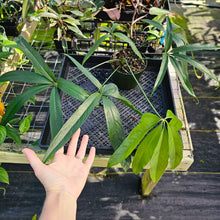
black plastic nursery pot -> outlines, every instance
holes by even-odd
[[[148,68],[143,73],[140,82],[144,90],[161,116],[165,117],[167,110],[170,109],[174,111],[173,102],[168,74],[164,78],[163,82],[151,98],[150,95],[160,67],[161,60],[155,59],[148,63]],[[81,127],[81,134],[88,134],[90,138],[88,146],[88,151],[92,146],[96,146],[97,154],[110,155],[113,153],[113,149],[109,140],[108,135],[104,112],[102,107],[96,107]],[[65,58],[60,72],[60,76],[79,85],[90,93],[97,91],[97,89],[66,56]],[[119,111],[126,135],[127,136],[132,129],[140,122],[140,115],[135,112],[125,105],[116,99],[112,99]],[[154,112],[142,94],[139,88],[137,87],[130,90],[119,90],[121,95],[125,96],[137,108],[143,112]],[[70,116],[74,113],[81,104],[81,102],[61,92],[60,94],[63,112],[64,121],[67,121]],[[108,63],[92,70],[91,72],[102,84],[112,72],[111,65]],[[48,111],[47,119],[39,141],[39,146],[43,148],[48,148],[51,142],[50,133],[49,113]],[[103,56],[99,55],[97,56],[91,56],[87,61],[85,65],[88,69],[107,60],[111,59],[111,56]],[[84,57],[85,56],[78,55],[71,55],[81,63]],[[112,83],[112,80],[108,81]]]

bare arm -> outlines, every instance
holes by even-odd
[[[32,150],[25,148],[23,151],[30,163],[37,177],[43,185],[45,189],[46,193],[46,197],[45,201],[40,218],[42,220],[54,220],[59,219],[72,220],[76,218],[77,200],[82,191],[84,187],[91,167],[95,157],[95,149],[93,146],[90,150],[89,155],[84,163],[82,159],[84,158],[88,141],[88,136],[86,135],[83,136],[80,147],[77,153],[76,152],[77,144],[80,133],[80,128],[73,136],[68,147],[66,156],[63,152],[65,150],[62,148],[56,152],[53,162],[49,165],[43,164],[37,156]]]

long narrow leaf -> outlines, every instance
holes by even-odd
[[[93,93],[95,94],[90,95],[84,102],[76,111],[67,121],[62,127],[58,133],[54,138],[51,143],[43,159],[44,163],[45,162],[59,149],[66,144],[71,137],[77,130],[82,125],[93,110],[98,104],[101,98],[101,94],[97,93]]]
[[[124,34],[119,32],[115,32],[114,35],[120,39],[128,43],[136,55],[141,59],[143,59],[142,55],[141,54],[132,40]]]
[[[161,134],[162,128],[162,124],[161,124],[155,128],[151,131],[147,135],[138,147],[138,148],[135,154],[132,164],[132,168],[134,173],[137,174],[143,170],[143,169],[147,164],[150,160],[156,147],[158,143],[159,138]]]
[[[0,125],[0,147],[4,141],[6,137],[6,130],[4,126]]]
[[[158,182],[161,177],[165,171],[167,167],[168,163],[168,136],[166,126],[164,126],[160,137],[157,145],[154,151],[153,155],[151,159],[150,174],[152,179],[155,183]]]
[[[18,82],[29,83],[46,84],[52,84],[52,82],[45,77],[38,74],[34,72],[27,71],[23,70],[25,71],[14,70],[16,71],[11,71],[6,73],[1,76],[0,77],[0,82],[9,81]]]
[[[85,101],[85,99],[89,97],[90,94],[85,90],[81,87],[77,85],[72,82],[69,81],[62,78],[59,78],[58,81],[58,88],[62,90],[65,93],[80,101]]]
[[[108,162],[108,167],[114,166],[115,165],[119,163],[128,157],[133,151],[144,137],[150,129],[152,129],[160,120],[160,118],[153,114],[149,113],[145,113],[142,117],[140,123],[131,131],[127,137],[122,143],[120,146],[114,153],[110,158]]]
[[[50,108],[50,123],[51,139],[53,139],[59,131],[61,128],[63,124],[63,118],[62,107],[60,98],[59,93],[56,87],[54,87],[51,92],[50,97],[49,110]]]
[[[66,55],[79,69],[95,86],[100,90],[102,86],[100,82],[84,67],[75,59],[69,55],[67,53]]]
[[[171,22],[169,18],[170,17],[166,17],[167,28],[165,34],[165,52],[168,52],[170,49],[172,45],[173,39],[173,31]]]
[[[160,84],[161,84],[167,70],[168,64],[168,56],[165,52],[162,57],[162,60],[159,72],[155,82],[153,90],[151,94],[152,95],[156,90]]]
[[[148,19],[142,19],[141,21],[148,23],[152,25],[158,29],[162,31],[164,31],[164,29],[163,25],[156,21]]]
[[[28,89],[21,94],[17,96],[8,103],[5,113],[2,119],[2,124],[5,125],[9,122],[24,104],[27,100],[28,100],[33,96],[38,93],[48,88],[50,86],[46,85],[35,85],[37,86],[33,86]]]
[[[220,83],[216,75],[211,72],[207,67],[198,61],[185,55],[181,54],[174,54],[172,55],[176,57],[174,58],[177,58],[183,61],[188,63],[198,69],[202,72],[206,74],[211,78],[218,82],[220,85]]]
[[[106,121],[109,137],[111,144],[114,150],[114,151],[118,148],[125,138],[125,136],[123,126],[121,120],[120,115],[117,108],[113,102],[109,99],[103,96],[103,103]],[[125,171],[129,168],[131,159],[130,157],[129,160],[125,160],[125,161],[121,163],[122,166]]]
[[[208,50],[219,50],[220,48],[220,46],[213,45],[209,44],[199,44],[195,43],[197,44],[190,44],[182,46],[177,47],[172,49],[172,52],[175,53],[183,52],[192,51]]]
[[[24,38],[20,36],[21,37],[16,38],[16,42],[19,49],[23,51],[25,55],[26,55],[33,65],[35,71],[47,78],[51,81],[56,81],[56,80],[51,70],[47,64],[45,62],[41,55],[32,47],[31,46]]]
[[[114,97],[115,98],[119,100],[126,105],[139,114],[142,115],[142,112],[135,108],[135,106],[126,98],[120,94],[118,88],[115,84],[111,83],[108,84],[103,86],[102,94],[106,96]]]
[[[191,85],[189,81],[188,75],[184,74],[183,69],[182,71],[181,65],[176,59],[170,56],[169,58],[170,60],[172,65],[176,71],[177,74],[183,87],[188,93],[189,94],[194,97],[196,98],[196,96]]]
[[[110,34],[106,34],[104,35],[97,40],[90,49],[86,55],[83,60],[82,65],[84,65],[84,64],[95,51],[101,44],[101,43],[105,41],[105,39],[111,37],[111,36]]]

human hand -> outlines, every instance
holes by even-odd
[[[43,185],[45,189],[47,194],[55,192],[68,192],[76,201],[83,189],[85,184],[91,167],[95,157],[95,148],[93,147],[91,148],[87,159],[83,163],[83,159],[85,155],[89,137],[86,135],[83,136],[78,152],[76,154],[77,144],[80,133],[80,129],[78,129],[72,138],[69,144],[66,156],[64,153],[64,148],[62,148],[56,152],[53,161],[50,165],[43,164],[37,156],[33,150],[26,148],[21,151],[25,154],[37,177]]]

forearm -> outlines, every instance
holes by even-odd
[[[40,218],[40,220],[58,220],[62,219],[69,220],[75,220],[76,218],[77,201],[69,194],[65,192],[49,192],[51,193],[47,193],[46,197],[42,211]]]

